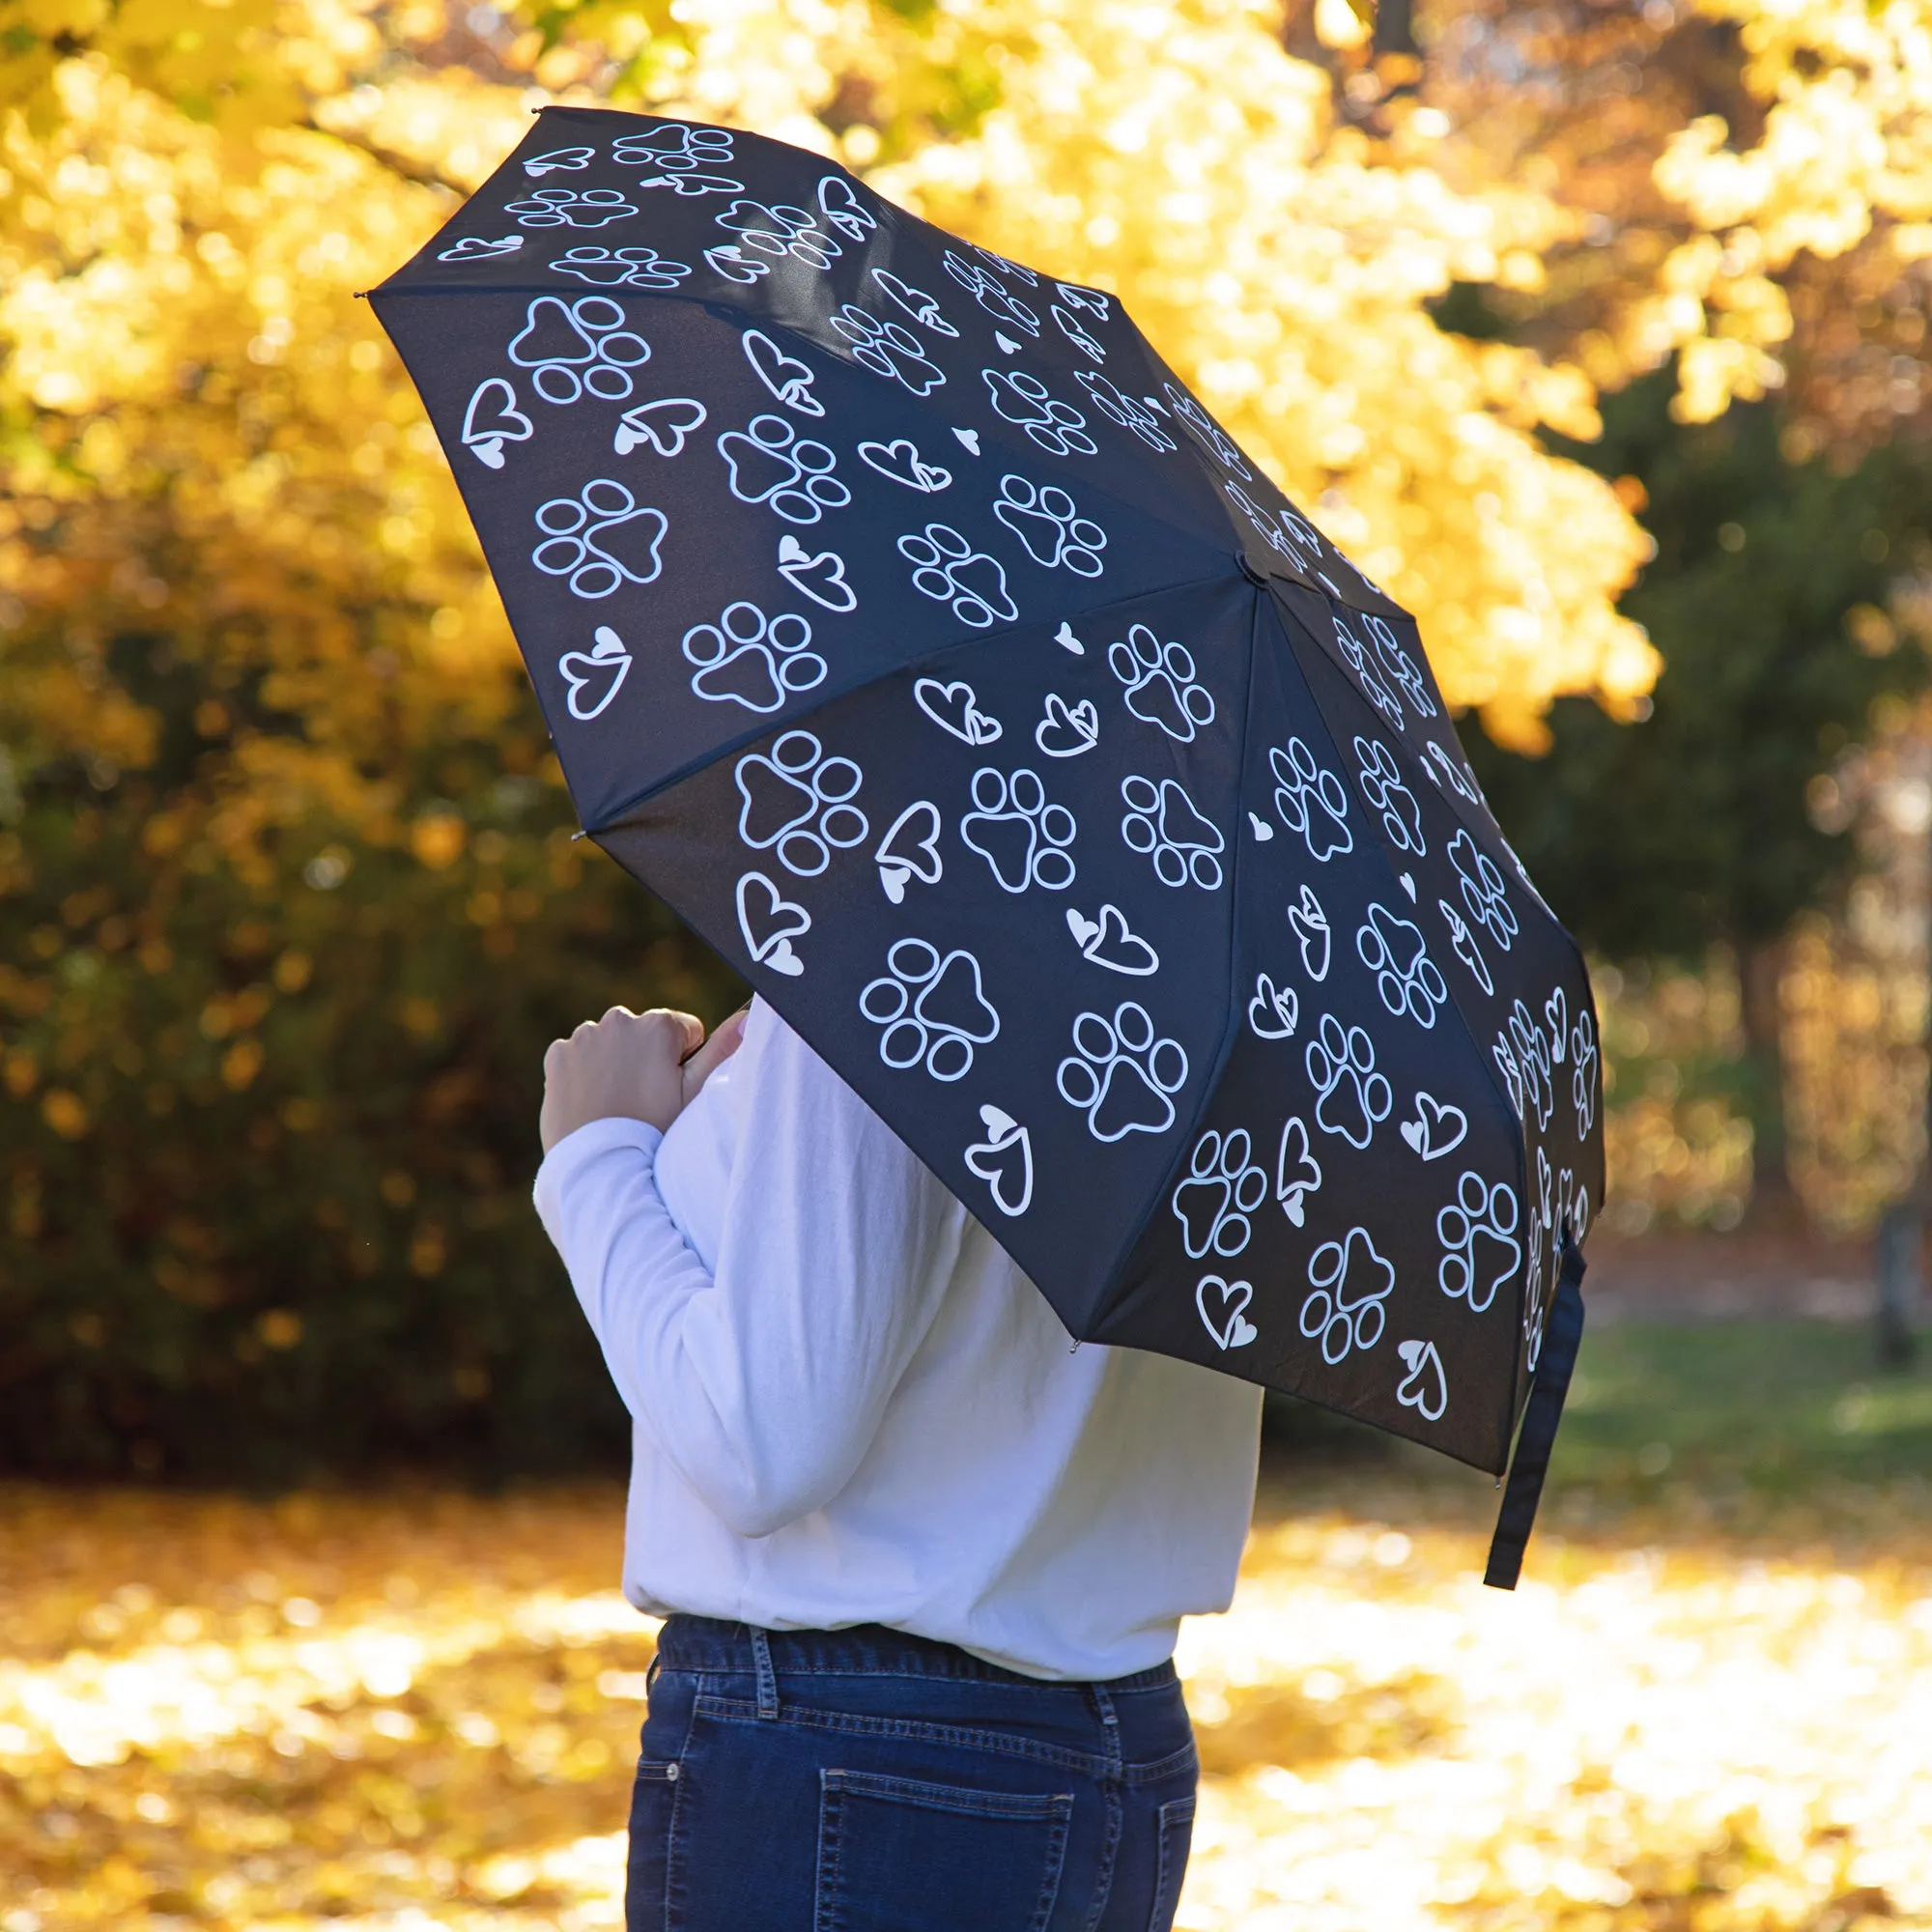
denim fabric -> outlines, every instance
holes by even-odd
[[[987,1664],[952,1646],[869,1626],[836,1632],[768,1633],[707,1619],[673,1616],[661,1633],[632,1807],[627,1932],[1169,1932],[1188,1851],[1199,1768],[1186,1711],[1171,1663],[1107,1683],[1045,1684]]]

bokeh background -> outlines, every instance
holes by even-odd
[[[651,1634],[611,1592],[626,1423],[527,1202],[543,1043],[615,1001],[726,1012],[741,990],[711,955],[582,842],[493,589],[416,398],[356,295],[414,250],[553,99],[728,120],[836,156],[895,198],[989,247],[1121,294],[1163,353],[1326,530],[1413,611],[1505,828],[1594,960],[1605,1044],[1610,1194],[1592,1249],[1593,1329],[1526,1589],[1508,1603],[1475,1588],[1488,1486],[1288,1406],[1272,1413],[1261,1518],[1237,1610],[1184,1647],[1208,1776],[1185,1927],[1673,1927],[1707,1932],[1932,1925],[1932,1375],[1870,1336],[1876,1227],[1914,1246],[1924,1178],[1932,839],[1932,6],[1910,0],[7,0],[0,7],[0,1928],[612,1925],[627,1751]]]

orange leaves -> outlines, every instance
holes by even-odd
[[[1533,1925],[1560,1932],[1801,1932],[1804,1927],[1920,1924],[1932,1911],[1932,1760],[1924,1719],[1932,1643],[1919,1518],[1912,1518],[1892,1557],[1747,1560],[1688,1520],[1664,1524],[1672,1553],[1618,1554],[1549,1535],[1535,1577],[1508,1601],[1475,1585],[1489,1487],[1329,1473],[1296,1468],[1293,1512],[1256,1529],[1231,1613],[1184,1625],[1179,1658],[1206,1771],[1179,1925],[1187,1928]],[[185,1918],[215,1932],[344,1920],[448,1925],[456,1932],[618,1932],[625,1808],[654,1631],[614,1590],[622,1491],[599,1484],[482,1500],[435,1492],[288,1498],[276,1505],[140,1492],[12,1491],[0,1499],[6,1540],[37,1559],[0,1579],[0,1843],[13,1918],[36,1932],[89,1932]],[[270,1310],[253,1329],[265,1351],[307,1346]]]

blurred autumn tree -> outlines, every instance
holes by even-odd
[[[1565,693],[1634,717],[1657,660],[1617,602],[1648,541],[1607,483],[1538,440],[1597,434],[1593,390],[1675,353],[1693,416],[1794,370],[1825,397],[1892,311],[1805,335],[1804,294],[1914,272],[1924,75],[1907,9],[1719,4],[1537,11],[1443,4],[1385,14],[1378,48],[1341,0],[1320,0],[1312,28],[1261,0],[648,0],[447,9],[437,0],[12,0],[0,8],[0,408],[11,487],[0,520],[0,1457],[14,1463],[228,1473],[437,1452],[497,1468],[614,1448],[614,1410],[525,1206],[536,1054],[546,1034],[614,997],[682,999],[715,1014],[730,990],[658,913],[580,847],[498,609],[427,424],[353,293],[402,260],[513,143],[534,99],[603,99],[741,123],[828,153],[973,238],[1121,292],[1167,355],[1316,516],[1419,615],[1447,691],[1502,743],[1534,748]],[[1729,94],[1678,93],[1602,98],[1599,28],[1639,47],[1714,44]],[[1473,340],[1431,313],[1458,283],[1521,308],[1510,340]],[[1713,97],[1737,105],[1726,136],[1702,116]]]
[[[1932,566],[1932,462],[1919,442],[1888,443],[1841,469],[1819,457],[1796,463],[1780,452],[1780,414],[1768,404],[1740,404],[1712,423],[1679,426],[1668,419],[1669,374],[1643,380],[1607,403],[1605,437],[1585,454],[1607,473],[1641,487],[1661,550],[1623,608],[1645,625],[1665,659],[1649,713],[1619,725],[1587,701],[1561,699],[1549,715],[1554,748],[1548,760],[1514,757],[1464,731],[1487,792],[1525,862],[1570,928],[1600,955],[1621,962],[1702,962],[1717,944],[1737,962],[1744,1055],[1715,1085],[1753,1125],[1752,1218],[1771,1227],[1803,1219],[1787,1153],[1783,1100],[1787,1083],[1780,995],[1793,922],[1802,911],[1833,905],[1861,859],[1845,816],[1816,808],[1836,798],[1833,776],[1879,705],[1923,688],[1927,656],[1885,609],[1899,572]]]

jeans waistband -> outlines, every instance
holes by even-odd
[[[1034,1678],[986,1662],[954,1645],[874,1624],[835,1629],[765,1632],[773,1670],[780,1674],[922,1676],[1046,1690],[1084,1690],[1084,1682]],[[697,1672],[753,1674],[756,1667],[751,1625],[676,1613],[666,1620],[658,1636],[657,1655],[664,1668]],[[1109,1694],[1164,1689],[1178,1682],[1170,1661],[1141,1671],[1101,1682]]]

